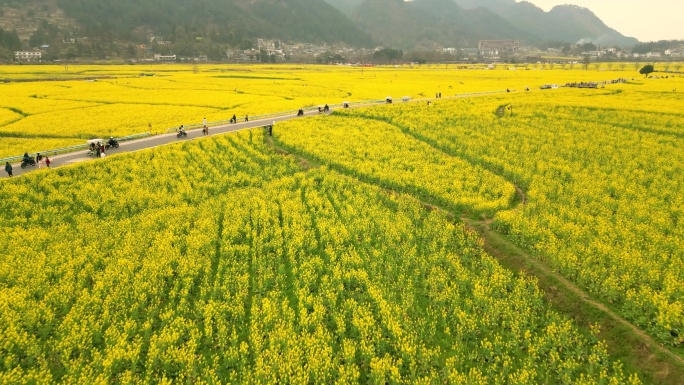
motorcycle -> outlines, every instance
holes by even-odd
[[[187,137],[187,132],[183,130],[182,130],[178,132],[177,137],[177,138],[186,137]]]
[[[27,167],[28,166],[34,166],[36,165],[36,161],[32,158],[28,159],[23,159],[21,163],[21,168],[23,169]]]
[[[119,148],[119,142],[113,139],[109,141],[105,144],[105,149],[107,150],[111,148]]]

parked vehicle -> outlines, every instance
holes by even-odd
[[[21,168],[23,169],[29,166],[35,166],[36,164],[36,163],[35,159],[31,158],[24,158],[21,163]]]

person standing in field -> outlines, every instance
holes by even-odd
[[[40,153],[37,153],[36,158],[36,160],[37,168],[41,168],[43,157]]]
[[[237,123],[237,119],[235,113],[232,118],[232,123]]]
[[[248,122],[249,120],[248,115],[245,115],[245,122]]]
[[[8,177],[13,177],[13,169],[10,163],[6,161],[5,170],[8,173]]]
[[[47,168],[50,168],[51,161],[50,161],[49,157],[46,156],[45,159],[45,163]]]

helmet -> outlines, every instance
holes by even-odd
[[[113,139],[112,135],[111,137],[110,135],[110,139]]]

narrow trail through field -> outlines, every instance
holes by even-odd
[[[338,167],[326,162],[331,168],[363,183],[376,186],[391,194],[399,194],[410,196],[429,210],[438,210],[451,220],[464,223],[468,229],[480,235],[486,252],[497,259],[504,267],[516,273],[535,277],[546,300],[556,310],[572,319],[576,323],[587,330],[594,325],[600,325],[599,338],[605,341],[611,354],[625,364],[628,369],[639,372],[641,379],[650,384],[664,384],[681,385],[684,377],[684,359],[658,342],[645,332],[596,299],[584,290],[555,271],[491,227],[492,218],[482,216],[476,219],[470,214],[453,212],[440,206],[435,202],[429,202],[402,191],[396,191],[380,184],[371,178],[364,178],[352,173],[344,167]],[[306,154],[286,150],[274,138],[268,138],[267,142],[274,147],[278,153],[296,156],[301,164],[322,163],[319,159],[309,159]],[[526,205],[528,201],[527,193],[517,184],[509,181],[515,187],[516,195],[508,209]],[[428,143],[434,148],[443,152],[440,148]],[[504,175],[496,174],[507,180]],[[444,153],[449,156],[456,155]]]
[[[468,228],[480,234],[487,252],[498,259],[503,266],[516,273],[535,277],[547,300],[557,311],[568,316],[581,326],[588,329],[591,325],[598,324],[601,328],[600,338],[606,341],[611,354],[625,363],[627,369],[637,370],[646,383],[671,384],[682,384],[684,376],[684,358],[657,342],[649,335],[619,315],[605,304],[593,298],[589,294],[503,235],[491,227],[492,221],[491,217],[474,218],[463,213],[445,209],[429,196],[420,198],[382,185],[376,180],[353,175],[348,169],[315,159],[299,151],[286,151],[275,139],[268,136],[267,140],[274,148],[277,153],[296,156],[304,170],[326,163],[333,169],[363,183],[377,186],[390,193],[412,196],[427,209],[441,211],[452,220],[465,223]],[[406,135],[425,143],[449,156],[462,159],[472,164],[477,164],[515,185],[516,195],[508,209],[527,205],[526,182],[519,176],[504,172],[501,167],[483,160],[469,157],[464,154],[455,154],[442,148],[435,142],[411,130],[372,116],[359,116],[364,118],[378,120],[394,125]],[[112,153],[133,151],[202,137],[199,131],[191,133],[188,139],[177,139],[175,134],[166,134],[122,144],[122,148]],[[212,135],[267,125],[273,122],[297,118],[293,116],[282,116],[256,121],[212,127]],[[251,302],[255,284],[255,261],[250,260],[248,267],[249,276],[248,295],[245,305],[245,316],[248,322],[251,317]],[[74,153],[54,157],[56,165],[65,165],[89,159],[83,154]],[[23,171],[16,166],[19,175]],[[219,266],[212,266],[213,275],[214,269]],[[311,112],[309,116],[317,113]]]

